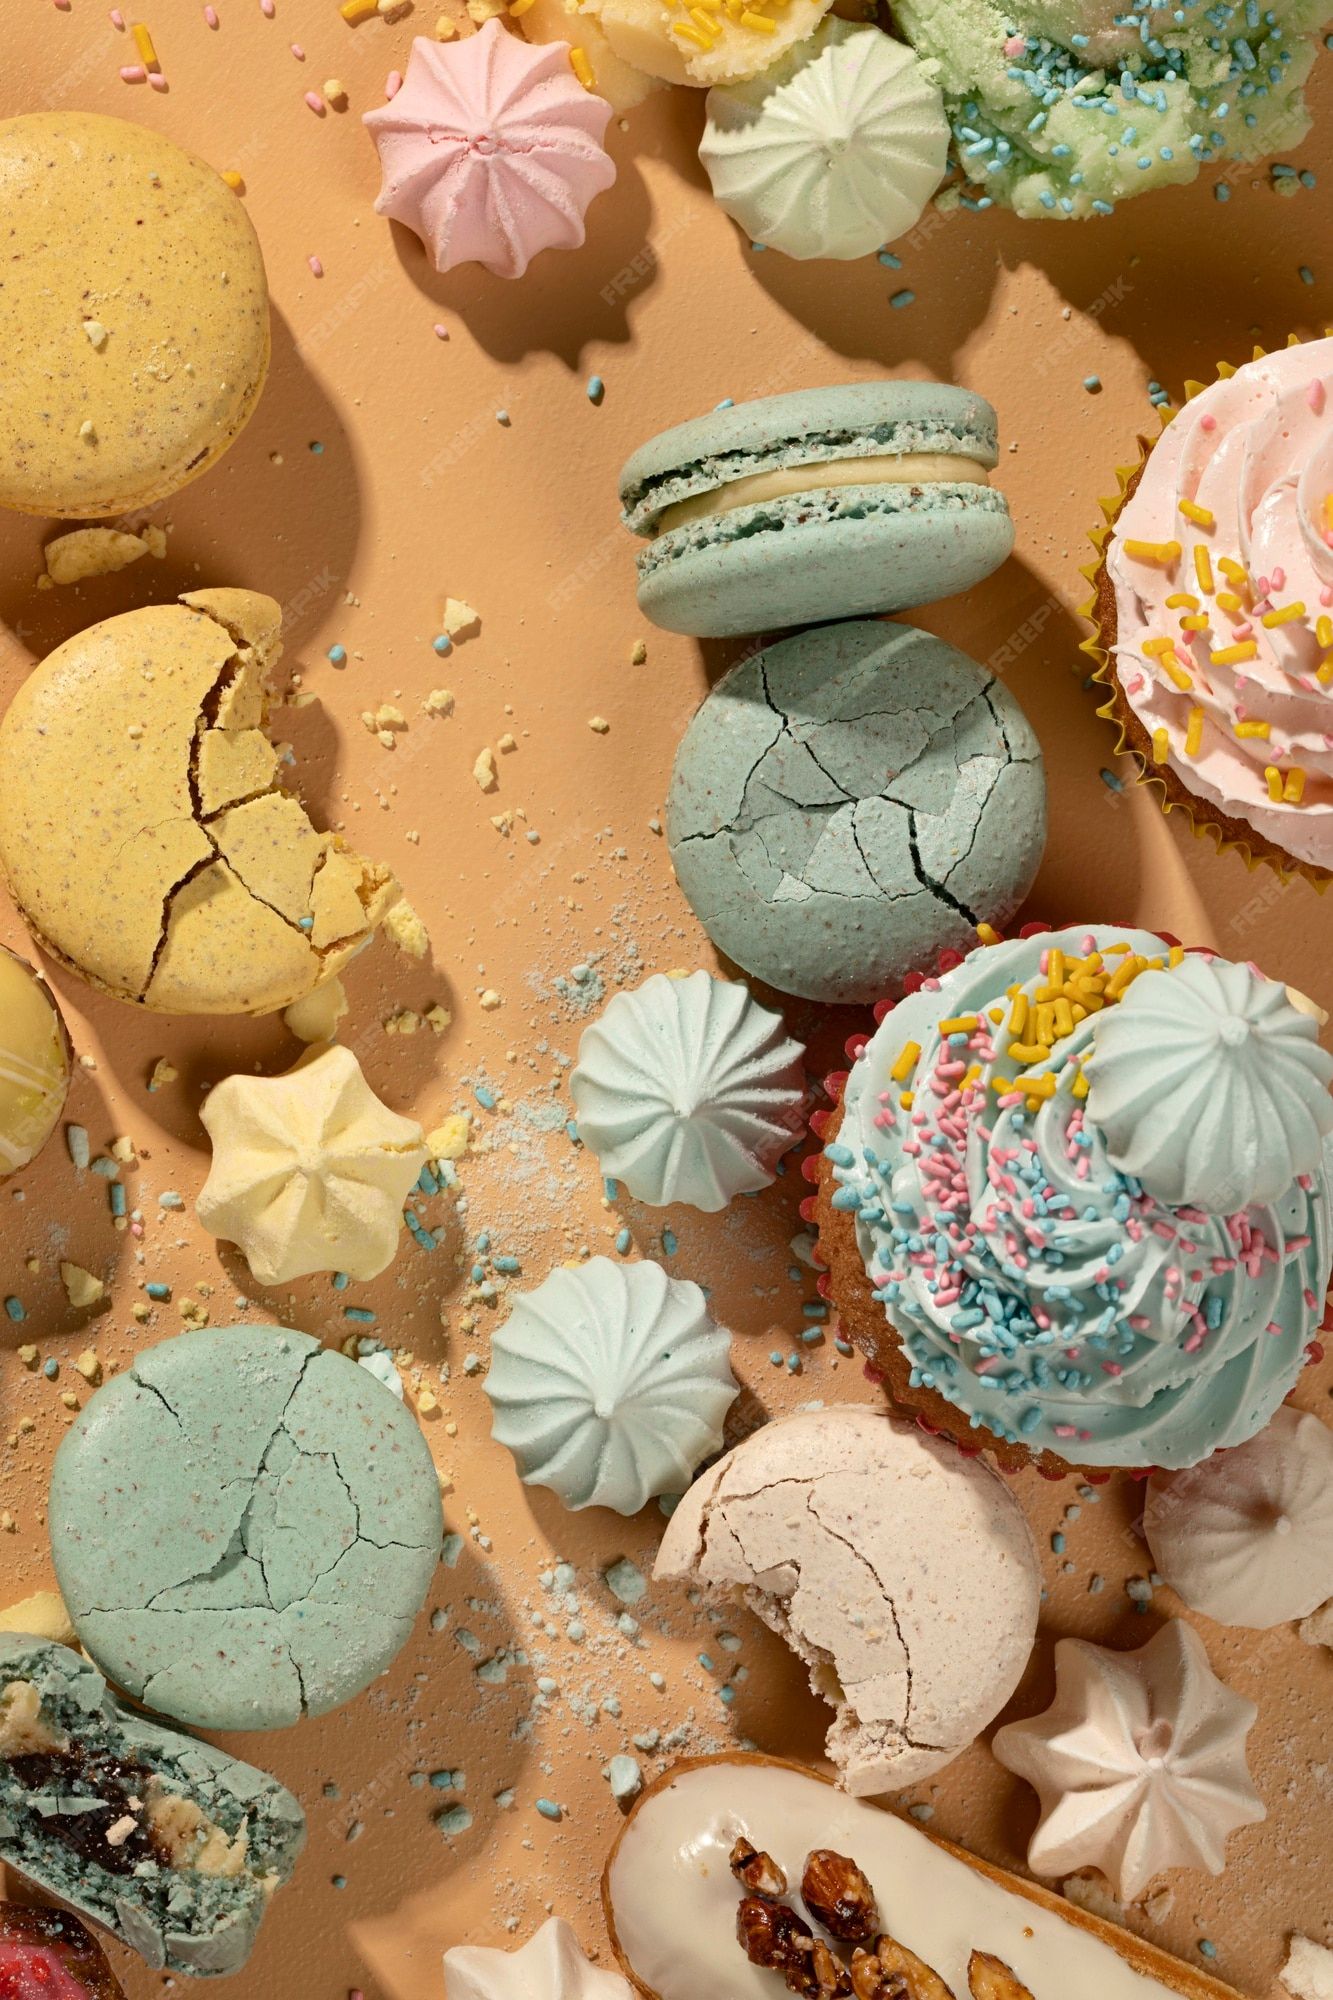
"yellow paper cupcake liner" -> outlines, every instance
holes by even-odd
[[[1098,611],[1100,582],[1106,559],[1106,548],[1116,522],[1154,447],[1180,411],[1172,406],[1162,412],[1157,437],[1138,436],[1139,457],[1132,464],[1116,467],[1117,493],[1098,502],[1104,520],[1088,533],[1096,556],[1078,571],[1090,585],[1090,596],[1076,607],[1078,615],[1091,627],[1090,636],[1080,641],[1080,649],[1094,661],[1091,679],[1108,693],[1096,712],[1116,729],[1116,754],[1132,759],[1135,783],[1156,792],[1163,814],[1180,813],[1197,839],[1211,838],[1218,852],[1236,853],[1250,872],[1266,866],[1284,883],[1302,875],[1321,895],[1333,881],[1333,872],[1300,860],[1266,841],[1252,829],[1242,837],[1209,816],[1206,804],[1189,793],[1183,781],[1172,775],[1170,782],[1130,738],[1125,725],[1108,636],[1103,631]],[[1188,403],[1212,384],[1188,379],[1184,387]],[[1236,365],[1219,361],[1214,380],[1225,380],[1238,372]],[[1261,361],[1270,350],[1256,345],[1250,358]],[[1303,345],[1303,336],[1290,334],[1286,346]],[[1333,328],[1326,328],[1325,336],[1333,336]]]

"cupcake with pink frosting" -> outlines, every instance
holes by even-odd
[[[1333,875],[1333,339],[1321,339],[1256,358],[1206,387],[1196,386],[1107,507],[1110,525],[1097,536],[1101,560],[1088,573],[1097,591],[1089,611],[1098,633],[1089,645],[1111,697],[1102,712],[1115,721],[1144,778],[1161,786],[1166,809],[1181,806],[1222,844],[1324,885]]]

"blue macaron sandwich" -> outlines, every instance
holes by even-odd
[[[970,391],[929,382],[892,380],[802,391],[721,409],[666,431],[634,453],[620,476],[623,519],[648,542],[638,559],[638,599],[645,616],[665,629],[698,636],[727,636],[901,609],[950,596],[982,580],[1006,560],[1014,541],[1006,498],[988,482],[998,458],[996,415],[990,405]]]

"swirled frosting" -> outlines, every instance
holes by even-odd
[[[1317,1170],[1297,1177],[1275,1197],[1220,1216],[1162,1201],[1110,1160],[1105,1136],[1090,1117],[1084,1063],[1095,1047],[1098,1023],[1142,973],[1180,963],[1180,951],[1147,931],[1073,928],[982,948],[891,1010],[850,1073],[841,1128],[827,1151],[837,1181],[834,1206],[852,1211],[869,1278],[913,1365],[914,1380],[937,1390],[981,1428],[1086,1465],[1184,1467],[1256,1433],[1290,1391],[1321,1315],[1332,1260],[1329,1185],[1333,1143],[1324,1141]]]
[[[1175,418],[1150,454],[1136,489],[1119,515],[1107,552],[1116,598],[1115,674],[1129,706],[1153,739],[1153,752],[1195,795],[1300,861],[1333,868],[1333,340],[1323,339],[1255,360],[1203,391]]]

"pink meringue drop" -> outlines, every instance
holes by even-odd
[[[450,44],[416,38],[404,83],[391,103],[363,115],[379,153],[384,182],[375,209],[407,225],[424,243],[440,273],[474,260],[502,278],[520,277],[541,250],[582,245],[586,208],[616,178],[614,165],[601,142],[612,108],[577,82],[565,43],[529,46],[491,20],[475,35]]]

